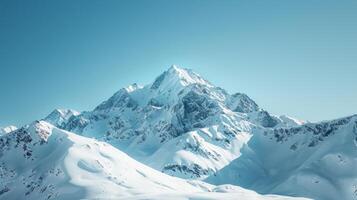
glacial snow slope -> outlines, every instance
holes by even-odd
[[[0,137],[0,199],[8,200],[17,199],[129,199],[189,199],[193,198],[214,199],[296,199],[291,197],[273,196],[263,196],[251,191],[234,186],[224,185],[218,187],[197,181],[189,181],[169,176],[148,167],[132,159],[124,153],[106,143],[80,136],[57,128],[44,121],[38,121]]]
[[[202,179],[214,173],[239,156],[241,147],[248,141],[253,127],[282,127],[299,125],[303,123],[287,117],[280,117],[274,116],[263,110],[251,99],[247,95],[239,93],[231,95],[221,88],[215,86],[194,72],[190,70],[173,66],[156,78],[154,82],[143,87],[134,84],[126,88],[121,89],[110,98],[98,106],[92,111],[71,116],[65,123],[52,120],[47,121],[63,129],[89,137],[93,137],[111,144],[133,157],[158,170],[178,177],[194,179]]]
[[[310,123],[301,126],[290,128],[264,129],[255,129],[253,135],[247,144],[242,149],[242,155],[217,173],[206,180],[210,183],[219,184],[233,184],[242,186],[256,191],[262,193],[268,193],[281,194],[295,196],[304,196],[321,200],[335,200],[339,199],[348,200],[357,200],[357,115],[353,116],[314,124]]]

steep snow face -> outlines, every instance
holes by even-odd
[[[71,109],[56,109],[48,115],[44,120],[58,127],[61,127],[62,125],[67,123],[69,119],[73,116],[77,116],[81,113]]]
[[[336,120],[313,124],[309,123],[303,125],[290,128],[263,129],[259,128],[255,129],[253,135],[245,147],[241,151],[242,155],[217,173],[207,179],[208,182],[216,184],[225,184],[227,183],[239,185],[263,193],[270,193],[309,197],[314,199],[327,200],[341,199],[352,200],[357,198],[357,116],[348,117]]]
[[[78,133],[85,136],[92,137],[108,142],[136,159],[144,162],[158,170],[173,175],[185,178],[203,178],[215,172],[240,155],[240,149],[254,126],[273,127],[283,127],[287,125],[282,119],[271,115],[262,109],[251,99],[247,95],[239,93],[231,95],[221,88],[216,87],[200,76],[190,70],[173,66],[143,88],[135,84],[120,90],[107,100],[102,103],[90,112],[84,112],[80,115],[71,117],[66,123],[62,123],[60,127],[66,130]],[[155,159],[161,158],[165,153],[165,160],[156,164]],[[200,148],[190,148],[194,142]],[[169,146],[178,143],[182,144],[175,148]],[[202,161],[196,163],[197,159]]]
[[[80,136],[57,128],[44,121],[37,121],[32,124],[0,137],[0,199],[143,199],[163,199],[168,196],[178,199],[189,199],[193,197],[207,197],[213,199],[233,199],[237,197],[244,199],[294,199],[280,196],[264,196],[238,187],[226,185],[217,187],[198,181],[188,181],[166,175],[148,167],[132,159],[122,152],[106,143]]]
[[[237,94],[233,94],[229,100],[228,98],[228,108],[229,108],[233,111],[247,113],[248,113],[260,110],[259,109],[258,105],[251,99],[245,94],[239,93],[235,93]]]
[[[235,158],[240,155],[239,149],[248,141],[251,136],[248,132],[233,133],[228,130],[224,130],[223,127],[217,126],[210,127],[204,128],[188,132],[165,143],[154,153],[145,160],[143,162],[157,169],[161,169],[162,172],[178,177],[192,179],[198,179],[214,173],[226,165]]]
[[[0,136],[11,132],[16,130],[18,128],[15,126],[9,126],[2,128],[0,126]]]

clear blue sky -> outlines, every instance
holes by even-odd
[[[135,0],[126,1],[110,0],[66,0],[56,1],[0,0],[0,126],[11,124],[21,125],[43,117],[55,108],[71,108],[79,110],[90,110],[122,87],[134,82],[141,84],[149,83],[158,75],[172,64],[191,68],[215,84],[224,88],[231,92],[243,92],[248,94],[262,107],[275,114],[285,114],[313,121],[331,119],[357,113],[357,0],[275,0],[271,1],[241,0],[230,1],[190,0],[163,1]]]

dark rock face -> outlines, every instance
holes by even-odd
[[[296,134],[304,134],[310,136],[311,139],[309,143],[308,142],[308,147],[313,147],[324,140],[324,138],[326,138],[330,136],[335,134],[338,130],[342,128],[346,125],[350,123],[354,116],[350,116],[345,118],[331,121],[313,124],[306,124],[301,126],[289,128],[279,128],[265,131],[265,135],[274,135],[275,140],[278,142],[284,142],[288,140],[292,136]],[[357,126],[357,121],[354,121],[355,125],[353,130],[355,131]]]
[[[267,128],[271,128],[277,125],[278,123],[277,119],[276,119],[270,115],[267,111],[263,111],[259,112],[258,116],[258,120],[259,122],[262,126]]]
[[[33,144],[33,139],[30,134],[25,128],[22,128],[17,130],[12,133],[0,138],[0,157],[2,157],[3,153],[13,148],[22,148],[23,152],[23,156],[28,159],[32,156],[32,146],[37,144]]]
[[[180,112],[178,112],[177,117],[183,126],[185,130],[190,130],[193,128],[202,128],[205,126],[203,122],[209,117],[214,115],[218,113],[219,112],[219,108],[218,103],[212,100],[205,95],[192,91],[191,91],[182,98],[182,102],[178,105]]]
[[[80,132],[83,131],[83,130],[90,122],[91,121],[81,116],[72,116],[68,121],[68,122],[61,127],[58,127],[68,131],[77,130]]]
[[[11,190],[7,187],[2,188],[4,189],[0,189],[0,196],[5,193],[10,191]]]
[[[157,127],[157,131],[159,134],[159,138],[160,136],[161,140],[160,142],[162,143],[168,140],[168,139],[177,137],[181,135],[182,133],[180,130],[171,123],[167,123],[163,122],[161,126],[160,123]]]
[[[158,77],[156,79],[153,84],[152,83],[151,89],[155,89],[159,88],[161,84],[164,80],[166,76],[167,72],[165,72]]]
[[[202,176],[207,175],[211,173],[211,171],[207,169],[204,169],[200,166],[196,164],[193,164],[189,166],[186,165],[170,164],[166,166],[165,166],[162,171],[163,172],[167,174],[172,174],[179,173],[187,175],[190,175],[190,178],[198,178]]]
[[[212,159],[218,161],[223,156],[218,153],[214,151],[211,152],[203,148],[201,148],[201,146],[199,142],[195,143],[197,144],[192,144],[188,143],[184,145],[183,149],[186,150],[190,151],[199,155],[206,158]]]

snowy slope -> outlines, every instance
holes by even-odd
[[[0,137],[0,199],[109,199],[188,199],[193,198],[214,199],[296,199],[294,198],[268,195],[263,196],[251,191],[234,186],[224,185],[218,187],[197,181],[189,181],[169,176],[148,167],[136,161],[117,149],[106,143],[80,136],[57,128],[44,121],[38,121]]]
[[[301,126],[290,128],[264,129],[256,129],[253,135],[246,146],[242,150],[242,155],[217,173],[207,179],[208,182],[216,184],[233,184],[238,185],[263,193],[270,193],[299,196],[304,196],[322,200],[335,200],[339,199],[350,200],[357,200],[357,115],[353,116],[330,121],[312,124],[310,123]]]
[[[108,142],[131,156],[160,171],[183,178],[204,178],[220,169],[239,156],[240,148],[248,139],[253,127],[282,127],[300,125],[292,119],[274,116],[263,110],[251,99],[247,95],[240,93],[230,95],[223,89],[215,86],[191,70],[181,68],[173,66],[156,78],[152,83],[142,87],[135,84],[120,90],[107,100],[98,106],[92,111],[83,113],[69,118],[66,123],[48,120],[47,121],[59,127],[69,131]],[[178,144],[175,148],[171,147]]]
[[[162,172],[175,176],[190,179],[204,177],[215,172],[218,169],[222,168],[240,154],[237,150],[241,148],[244,143],[249,140],[251,134],[242,132],[233,139],[221,132],[218,126],[214,126],[193,131],[192,131],[175,138],[163,144],[159,149],[146,159],[142,161],[156,169],[161,169]]]
[[[11,132],[17,129],[17,127],[15,126],[9,126],[2,128],[0,126],[0,136]]]

